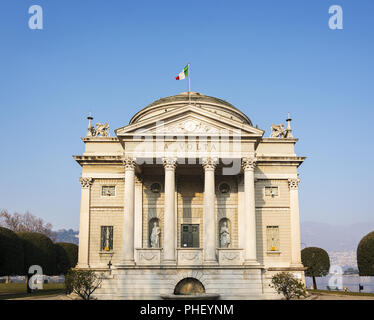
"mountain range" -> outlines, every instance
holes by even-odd
[[[322,248],[328,252],[338,251],[341,252],[353,251],[355,252],[360,241],[365,235],[374,230],[374,222],[362,222],[344,226],[332,225],[326,223],[314,222],[310,221],[301,223],[301,236],[302,248],[314,246]]]

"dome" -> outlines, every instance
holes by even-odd
[[[129,124],[133,124],[151,118],[167,111],[171,111],[177,108],[188,105],[190,103],[194,106],[201,108],[233,121],[247,124],[252,126],[252,122],[246,115],[231,104],[224,100],[215,97],[207,96],[197,92],[190,92],[190,98],[187,92],[184,92],[177,95],[162,98],[153,102],[133,116]]]

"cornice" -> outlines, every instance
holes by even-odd
[[[112,142],[119,142],[119,139],[116,137],[82,137],[81,140],[85,142],[96,142],[94,143],[101,142],[107,142],[105,143]]]

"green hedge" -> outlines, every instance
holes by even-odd
[[[29,267],[33,265],[38,265],[42,267],[43,274],[48,275],[53,275],[57,274],[57,269],[56,267],[57,263],[56,256],[55,247],[51,239],[44,235],[40,233],[28,232],[21,232],[17,235],[22,239],[24,252],[24,263],[23,274],[27,274]]]
[[[301,257],[303,265],[307,268],[304,275],[311,277],[320,277],[325,276],[329,273],[330,265],[330,261],[328,253],[324,250],[320,248],[316,247],[307,247],[301,251]]]
[[[78,258],[78,246],[72,243],[61,242],[59,243],[55,243],[55,247],[57,263],[57,270],[58,274],[66,274],[68,270],[76,266]]]
[[[23,274],[24,262],[24,252],[22,242],[20,238],[11,230],[6,228],[0,227],[0,276],[4,276],[13,275]]]
[[[357,251],[357,262],[360,276],[374,276],[374,231],[364,236],[366,237],[363,237],[358,246]]]

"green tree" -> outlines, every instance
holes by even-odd
[[[271,282],[270,287],[275,288],[278,294],[283,294],[283,295],[287,301],[293,298],[298,298],[306,296],[306,292],[304,284],[299,280],[294,277],[291,273],[286,272],[282,272],[273,276]]]
[[[56,253],[57,265],[57,270],[56,270],[58,274],[66,274],[70,269],[75,267],[77,263],[78,255],[78,246],[72,243],[60,242],[61,243],[56,243],[54,244]]]
[[[23,274],[24,256],[23,248],[21,239],[11,230],[6,228],[0,227],[0,276],[18,275]]]
[[[359,271],[360,276],[374,276],[374,231],[368,234],[362,238],[358,246],[357,251],[357,260]]]
[[[99,288],[102,282],[102,278],[91,270],[78,270],[72,269],[65,275],[65,285],[67,293],[75,293],[83,299],[86,300],[90,300],[93,293],[97,288]]]
[[[28,232],[20,232],[17,234],[22,240],[24,252],[24,263],[23,274],[27,274],[30,266],[34,265],[38,265],[42,267],[43,274],[48,275],[54,275],[57,273],[56,266],[56,257],[55,248],[53,243],[50,238],[40,233]]]
[[[301,252],[301,257],[303,265],[308,269],[304,272],[306,276],[312,277],[313,281],[313,288],[317,290],[317,286],[315,277],[320,277],[325,276],[329,273],[330,265],[330,261],[328,253],[324,250],[320,248],[316,247],[306,247]]]

